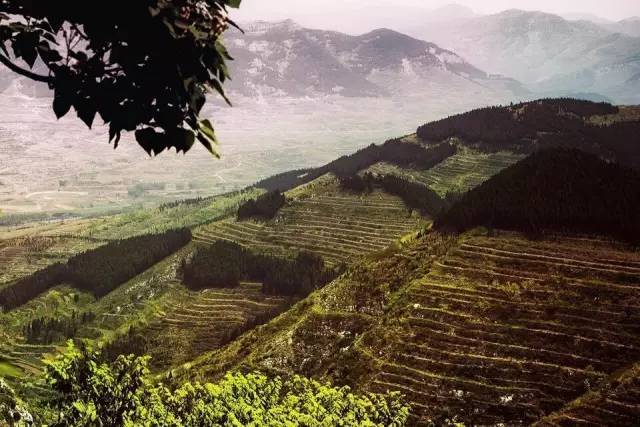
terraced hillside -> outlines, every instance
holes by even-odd
[[[534,425],[538,427],[544,427],[582,425],[594,426],[611,425],[622,427],[630,427],[638,425],[640,418],[640,407],[637,403],[640,390],[640,366],[636,364],[619,375],[614,375],[612,379],[600,387],[590,392],[565,406],[559,411],[547,417]]]
[[[92,239],[66,235],[52,235],[44,234],[4,240],[0,240],[0,288],[16,279],[26,276],[49,265],[59,262],[63,262],[77,254],[104,244],[108,240]]]
[[[607,380],[610,375],[640,359],[640,307],[638,296],[640,281],[640,254],[608,241],[587,237],[560,238],[530,241],[517,234],[501,233],[499,237],[471,236],[466,238],[441,261],[437,261],[430,273],[410,286],[405,299],[410,302],[400,309],[403,320],[401,331],[379,359],[382,367],[369,386],[373,390],[400,390],[413,402],[414,414],[420,422],[441,422],[458,419],[472,425],[530,423],[556,410]]]
[[[302,250],[312,251],[324,257],[328,265],[334,265],[354,259],[364,254],[381,250],[395,240],[425,224],[424,220],[407,209],[401,199],[379,191],[364,195],[354,194],[341,191],[336,179],[326,176],[287,194],[291,199],[274,220],[264,223],[228,219],[198,228],[194,233],[194,240],[205,244],[220,240],[233,241],[248,247],[279,253]]]
[[[401,391],[412,404],[412,423],[420,425],[444,425],[452,421],[471,425],[522,425],[536,422],[582,396],[607,384],[611,376],[640,360],[640,296],[640,253],[622,244],[589,236],[558,236],[533,241],[518,233],[500,232],[492,238],[484,231],[475,231],[456,238],[431,232],[380,258],[363,259],[356,268],[267,325],[250,332],[221,351],[205,355],[181,372],[191,378],[216,378],[229,368],[256,369],[276,373],[293,372],[328,378],[370,391]],[[617,405],[620,420],[629,415],[624,407]]]
[[[407,169],[383,162],[370,167],[367,171],[381,175],[393,174],[419,182],[428,186],[443,198],[449,193],[463,193],[479,185],[506,168],[524,158],[524,155],[505,151],[486,153],[459,145],[457,153],[430,169],[424,170]]]
[[[152,355],[152,365],[158,369],[167,369],[189,361],[206,352],[220,348],[246,330],[272,318],[289,307],[295,301],[289,298],[263,295],[261,283],[241,283],[238,288],[224,289],[209,289],[199,292],[191,292],[182,287],[176,287],[174,294],[164,302],[164,308],[148,321],[147,325],[135,328],[126,339],[126,345],[136,345],[144,347],[135,349],[136,353]]]

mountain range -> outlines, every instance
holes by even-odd
[[[230,52],[235,59],[231,65],[233,79],[228,88],[233,93],[253,98],[278,97],[319,97],[336,95],[348,97],[435,98],[441,100],[472,99],[479,105],[521,100],[544,96],[568,96],[626,104],[640,103],[640,18],[633,17],[617,22],[580,15],[562,16],[514,9],[491,15],[479,15],[460,5],[450,5],[433,11],[401,10],[389,23],[390,29],[381,28],[359,35],[306,28],[292,21],[240,23],[244,33],[232,28],[225,35]],[[0,68],[0,91],[38,96],[47,94],[47,90],[21,78],[17,79]]]
[[[242,26],[245,32],[231,31],[226,36],[231,54],[236,59],[232,65],[233,81],[229,88],[244,95],[315,96],[338,95],[353,97],[382,96],[402,96],[443,91],[461,95],[462,91],[513,96],[525,95],[527,91],[515,80],[499,76],[492,76],[472,65],[454,52],[443,49],[435,44],[416,39],[392,30],[378,29],[359,36],[353,36],[342,33],[303,28],[290,20],[275,23],[263,22],[246,23]]]
[[[491,15],[466,18],[462,17],[412,29],[409,33],[414,36],[430,40],[457,53],[471,63],[487,72],[503,74],[519,80],[534,92],[543,95],[570,95],[577,92],[597,93],[620,103],[638,103],[638,80],[640,76],[640,39],[636,29],[640,20],[633,18],[616,23],[603,24],[585,20],[568,20],[553,14],[518,10],[514,9]]]

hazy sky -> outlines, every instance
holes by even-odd
[[[307,26],[345,30],[351,24],[357,32],[366,28],[369,21],[373,21],[371,25],[379,25],[380,17],[393,16],[394,12],[400,10],[407,14],[420,9],[430,10],[452,3],[452,1],[440,0],[242,0],[241,10],[233,14],[236,20],[271,20],[291,18]],[[640,16],[640,0],[462,0],[454,2],[472,8],[475,12],[483,14],[493,13],[512,8],[542,11],[559,14],[590,14],[613,20],[618,20],[632,16]]]

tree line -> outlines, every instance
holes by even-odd
[[[188,228],[178,230],[172,230],[159,234],[144,235],[114,242],[90,251],[72,257],[67,263],[68,277],[75,286],[93,293],[97,296],[102,296],[110,292],[121,284],[141,273],[190,242],[192,234]]]
[[[468,193],[447,212],[438,218],[434,226],[441,231],[461,232],[479,226],[516,230],[535,234],[549,231],[572,232],[605,235],[640,244],[640,173],[632,169],[604,161],[594,155],[573,149],[550,149],[537,152],[518,163],[506,169]]]
[[[267,294],[290,296],[305,296],[334,279],[339,272],[327,268],[322,257],[312,253],[303,251],[292,257],[280,257],[270,254],[254,252],[233,242],[223,241],[218,241],[211,245],[199,248],[183,260],[182,267],[183,281],[190,289],[202,289],[214,287],[232,288],[238,286],[241,281],[258,281],[263,283],[263,292]]]
[[[35,344],[49,344],[62,341],[75,337],[79,328],[84,324],[91,322],[95,319],[95,313],[90,311],[81,313],[74,310],[70,316],[54,317],[40,317],[33,319],[23,327],[23,333],[28,343]]]
[[[400,197],[409,208],[419,211],[421,214],[434,216],[438,215],[448,207],[448,202],[444,200],[436,193],[427,186],[418,182],[408,180],[402,177],[391,174],[375,174],[367,172],[362,175],[353,175],[339,178],[342,189],[362,193],[371,191],[375,188],[380,188],[390,194]]]
[[[387,162],[401,167],[422,170],[429,169],[457,153],[457,148],[454,144],[444,143],[426,148],[422,145],[418,144],[403,142],[397,139],[387,141],[381,145],[373,144],[350,155],[341,157],[324,166],[318,168],[292,171],[258,182],[255,186],[270,191],[285,191],[312,181],[325,174],[332,173],[340,177],[349,177],[379,162]]]
[[[599,125],[589,122],[589,117],[619,113],[619,108],[610,104],[563,98],[540,100],[506,107],[500,106],[479,109],[426,124],[418,128],[417,133],[420,139],[432,144],[458,137],[463,143],[473,145],[487,151],[510,150],[528,153],[541,149],[562,147],[567,148],[577,148],[634,167],[640,167],[640,151],[635,141],[640,133],[640,121],[628,122],[618,122],[607,125]]]
[[[254,199],[250,199],[239,206],[237,216],[238,220],[257,219],[268,220],[274,218],[278,212],[286,203],[286,197],[279,191],[275,190],[261,195]]]
[[[141,273],[190,242],[191,234],[190,229],[168,230],[164,233],[139,236],[111,242],[98,248],[73,256],[64,264],[58,263],[51,265],[0,289],[0,309],[7,311],[26,303],[38,295],[63,282],[69,282],[77,287],[88,291],[99,297],[108,293],[123,283]]]

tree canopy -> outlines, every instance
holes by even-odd
[[[226,61],[231,59],[223,44],[220,36],[229,25],[236,25],[228,18],[228,7],[238,8],[242,0],[146,0],[131,2],[115,0],[101,6],[89,1],[34,1],[0,0],[0,62],[13,71],[32,80],[46,83],[54,92],[53,110],[58,118],[63,117],[73,108],[84,123],[91,128],[98,114],[109,127],[109,140],[117,148],[122,132],[135,131],[136,141],[150,154],[156,154],[173,147],[179,152],[187,152],[197,140],[215,155],[217,142],[211,121],[199,117],[208,93],[213,90],[227,100],[222,85],[229,76]]]
[[[77,348],[70,342],[67,352],[47,366],[47,379],[57,397],[51,402],[58,417],[51,426],[165,426],[169,427],[244,426],[397,426],[406,425],[409,410],[398,393],[378,394],[355,394],[347,387],[340,388],[297,376],[285,380],[256,373],[252,374],[229,373],[220,382],[204,384],[187,382],[175,390],[156,382],[147,368],[149,357],[119,356],[113,364],[102,361],[99,353],[84,346]]]

